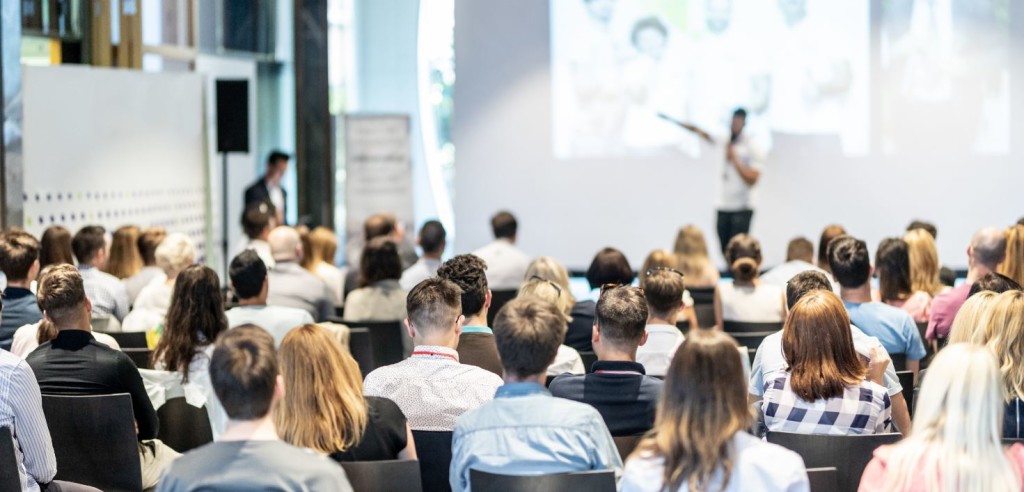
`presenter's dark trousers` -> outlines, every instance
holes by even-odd
[[[728,242],[736,235],[749,233],[753,210],[747,209],[746,210],[730,211],[725,211],[719,210],[717,218],[717,231],[720,242],[720,246],[723,254],[724,255]]]

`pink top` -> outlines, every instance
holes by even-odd
[[[883,490],[889,477],[887,468],[888,460],[893,445],[887,445],[876,449],[873,458],[866,468],[862,476],[858,492],[866,492]],[[1017,469],[1024,476],[1024,445],[1018,443],[1006,450],[1006,455]],[[901,492],[926,492],[924,479],[920,479]],[[1024,483],[1020,488],[1024,492]]]
[[[935,296],[931,303],[929,322],[926,334],[927,339],[932,340],[948,337],[954,319],[960,308],[967,299],[971,285],[965,282],[964,284],[939,294]]]
[[[925,322],[929,321],[931,309],[932,297],[927,293],[923,291],[917,291],[907,299],[902,301],[887,301],[886,303],[892,306],[900,308],[908,313],[913,317],[915,322]]]

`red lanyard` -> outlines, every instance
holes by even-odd
[[[454,361],[458,362],[458,358],[451,354],[439,352],[429,351],[413,351],[411,355],[413,356],[444,357],[450,358]]]

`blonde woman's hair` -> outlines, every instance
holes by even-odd
[[[1019,284],[1024,285],[1024,225],[1016,225],[1006,230],[1006,238],[1005,259],[997,269],[998,272],[1014,280]]]
[[[562,296],[566,296],[574,305],[576,300],[570,291],[569,276],[567,269],[559,262],[551,257],[543,256],[535,259],[531,262],[524,276],[524,282],[536,277],[553,282],[562,289]]]
[[[537,279],[527,280],[520,288],[515,299],[539,299],[554,304],[562,314],[567,322],[571,322],[572,318],[570,314],[575,303],[567,293],[567,291],[556,285],[552,281]]]
[[[1007,402],[1015,398],[1024,399],[1024,291],[1011,290],[997,295],[995,299],[988,307],[988,314],[983,323],[988,333],[987,347],[994,353],[1000,365],[1004,392],[1004,398]]]
[[[939,279],[940,265],[936,245],[933,237],[925,229],[914,229],[905,234],[904,239],[907,243],[910,265],[911,287],[912,291],[923,291],[933,296],[937,294],[944,288]]]
[[[334,264],[334,260],[338,245],[337,238],[332,230],[323,226],[319,226],[308,233],[307,239],[308,243],[303,246],[307,248],[304,253],[303,265],[307,270],[315,271],[316,267],[321,263]]]
[[[361,374],[355,361],[332,334],[318,325],[308,324],[293,329],[285,336],[278,351],[280,370],[287,389],[284,397],[274,408],[274,422],[282,439],[296,446],[310,448],[324,454],[346,451],[361,442],[368,420],[368,409],[363,395]]]
[[[119,228],[113,233],[112,238],[109,258],[105,267],[106,272],[120,279],[126,279],[138,273],[143,268],[143,261],[137,245],[137,241],[141,233],[141,229],[134,225],[127,225]]]
[[[644,261],[638,273],[639,285],[640,288],[646,288],[647,272],[653,268],[658,268],[679,270],[679,259],[675,254],[667,250],[661,249],[657,249],[650,252]]]
[[[155,252],[156,263],[158,267],[162,269],[168,278],[173,278],[195,261],[195,246],[193,241],[186,235],[182,233],[171,233],[162,240]]]
[[[957,312],[952,323],[948,340],[948,344],[963,343],[971,343],[981,345],[986,344],[989,338],[986,326],[986,319],[989,313],[989,309],[998,294],[990,291],[982,291],[968,298]]]
[[[891,448],[887,467],[889,471],[885,491],[902,491],[914,489],[948,492],[964,490],[994,492],[1018,491],[1021,487],[1021,477],[1005,454],[1001,441],[1004,406],[999,382],[1000,372],[996,360],[988,350],[974,344],[954,344],[943,349],[935,358],[920,388],[911,435]]]
[[[686,276],[692,279],[702,279],[707,268],[711,263],[705,238],[701,230],[694,225],[690,224],[679,229],[675,242],[673,250],[678,259],[678,267]]]

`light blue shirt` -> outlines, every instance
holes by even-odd
[[[15,460],[22,490],[33,492],[40,491],[39,483],[48,483],[55,477],[57,465],[48,428],[43,412],[40,390],[31,367],[23,360],[4,350],[0,350],[0,426],[11,429],[14,439]]]
[[[864,333],[877,339],[889,354],[905,354],[908,360],[919,360],[925,357],[926,351],[915,322],[910,314],[903,310],[880,302],[852,303],[844,301],[852,324],[861,329]]]
[[[494,400],[466,413],[457,420],[453,436],[453,456],[450,468],[450,481],[453,492],[469,491],[470,469],[509,475],[535,475],[609,469],[613,469],[617,477],[621,476],[623,464],[613,440],[600,414],[590,405],[553,397],[544,387],[536,383],[508,383],[498,389]]]

